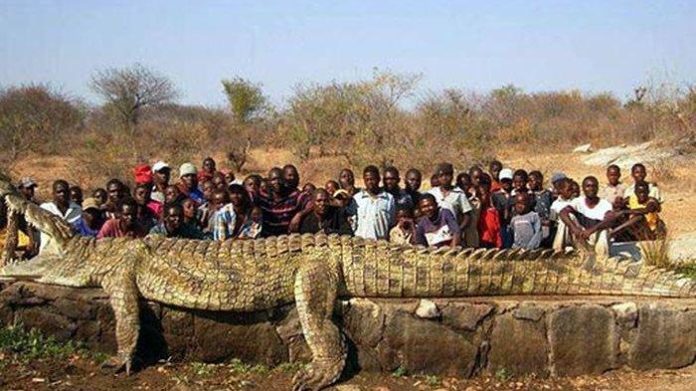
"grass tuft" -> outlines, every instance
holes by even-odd
[[[53,337],[45,337],[40,331],[33,329],[26,331],[22,325],[13,325],[0,330],[0,350],[9,353],[17,355],[19,359],[28,361],[31,360],[52,358],[59,359],[64,359],[82,351],[82,346],[71,341],[65,343],[56,341]]]

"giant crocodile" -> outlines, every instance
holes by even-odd
[[[321,389],[335,382],[343,370],[347,352],[342,333],[332,321],[332,312],[337,298],[411,298],[504,295],[627,295],[669,297],[696,296],[696,281],[625,259],[595,259],[572,253],[542,251],[429,248],[394,245],[384,241],[365,240],[347,236],[293,235],[255,240],[221,242],[158,237],[103,239],[99,240],[75,235],[66,222],[25,200],[8,181],[0,180],[0,192],[11,214],[23,215],[29,223],[56,241],[60,253],[52,256],[41,255],[29,261],[7,264],[0,272],[4,278],[31,278],[41,283],[80,287],[101,287],[109,294],[116,320],[117,354],[109,362],[129,374],[139,332],[139,298],[190,309],[251,312],[295,302],[304,336],[313,356],[311,363],[293,379],[294,389]]]

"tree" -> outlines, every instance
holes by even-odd
[[[222,84],[235,120],[243,124],[247,124],[256,116],[262,113],[267,107],[267,98],[264,96],[260,86],[240,77],[236,77],[230,80],[223,80]]]
[[[110,68],[96,73],[92,78],[90,85],[91,89],[105,100],[109,109],[115,110],[128,130],[132,133],[138,122],[142,109],[151,106],[155,106],[172,102],[179,96],[173,82],[166,77],[136,62],[136,64],[126,68]]]

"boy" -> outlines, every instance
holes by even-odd
[[[489,173],[492,179],[491,192],[497,192],[501,187],[499,180],[499,175],[503,167],[502,163],[497,160],[493,160],[489,165]]]
[[[542,172],[535,170],[529,173],[528,187],[533,198],[534,211],[539,215],[542,225],[542,241],[548,242],[545,247],[550,247],[551,243],[550,228],[551,224],[550,219],[550,210],[552,202],[552,195],[550,191],[543,188],[543,182],[544,178]]]
[[[477,223],[477,227],[479,238],[479,246],[483,248],[501,248],[503,244],[500,229],[500,217],[497,209],[491,204],[491,195],[489,186],[481,185],[476,188],[477,192],[477,198],[479,202],[479,218]]]
[[[500,189],[492,194],[492,203],[498,212],[500,220],[500,230],[503,244],[502,248],[509,248],[512,244],[512,238],[509,229],[509,224],[511,217],[511,204],[510,200],[512,196],[513,184],[513,173],[511,169],[505,168],[500,171],[499,175]]]
[[[602,190],[600,197],[611,203],[617,210],[622,208],[624,204],[623,199],[626,188],[620,181],[621,174],[620,167],[617,165],[613,164],[607,167],[606,176],[609,183]]]
[[[414,244],[414,242],[416,231],[416,227],[413,210],[409,208],[399,207],[396,212],[397,225],[390,230],[389,237],[390,242],[393,243],[403,245],[409,245]]]
[[[666,234],[666,229],[663,222],[658,215],[661,210],[659,202],[654,198],[649,196],[649,184],[645,182],[639,182],[635,184],[635,193],[628,198],[628,211],[629,219],[624,223],[613,230],[612,235],[615,235],[628,228],[630,240],[654,240],[659,238],[663,238]]]
[[[542,235],[541,228],[541,220],[538,214],[531,210],[530,195],[525,192],[521,192],[515,195],[514,202],[514,206],[516,214],[510,221],[510,225],[513,235],[513,243],[512,248],[535,249],[539,247]]]
[[[422,197],[418,205],[422,217],[418,221],[416,228],[416,236],[415,240],[417,244],[433,247],[440,247],[445,246],[458,247],[461,241],[461,231],[456,219],[450,210],[440,207],[432,194],[426,193]]]
[[[549,219],[552,224],[553,237],[552,246],[553,249],[559,251],[564,251],[566,246],[572,243],[568,229],[564,222],[559,217],[562,210],[571,204],[573,199],[572,192],[572,180],[569,178],[562,178],[554,183],[555,188],[559,197],[551,204],[550,210]]]
[[[635,184],[639,182],[644,182],[648,183],[649,187],[649,196],[654,199],[661,204],[664,202],[661,192],[659,188],[656,183],[652,183],[645,181],[646,175],[646,167],[641,163],[637,163],[632,166],[631,171],[631,175],[634,181],[635,182],[626,188],[623,197],[626,199],[635,194]]]

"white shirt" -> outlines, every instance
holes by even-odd
[[[550,208],[550,220],[555,221],[559,221],[560,212],[567,206],[572,205],[574,199],[563,199],[559,197],[559,198],[555,200],[552,204]]]
[[[600,199],[597,205],[591,208],[587,205],[585,196],[580,196],[572,201],[570,206],[577,212],[581,214],[590,219],[597,220],[603,220],[608,212],[612,211],[612,205],[608,201],[604,199]]]
[[[461,215],[470,211],[473,209],[465,192],[458,187],[455,187],[448,192],[447,196],[444,196],[439,186],[429,190],[428,193],[434,195],[439,207],[449,210],[455,217],[458,221]]]
[[[375,196],[371,195],[366,190],[362,190],[353,196],[357,207],[355,225],[355,236],[370,239],[388,239],[389,230],[395,223],[395,202],[392,195],[384,191]]]
[[[40,205],[41,208],[51,213],[60,217],[73,226],[79,223],[82,218],[82,210],[80,206],[71,201],[64,215],[54,202],[46,202]],[[39,252],[42,254],[46,252],[58,254],[58,250],[53,239],[53,238],[41,232],[41,242]]]

